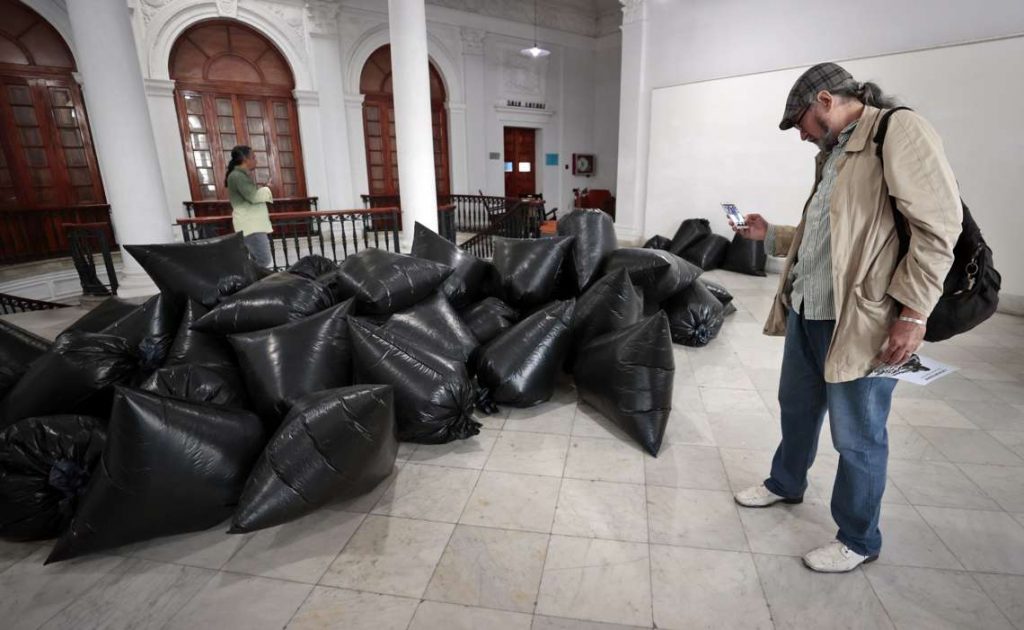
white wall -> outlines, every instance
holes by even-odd
[[[743,210],[761,212],[772,222],[796,225],[813,181],[814,145],[800,141],[796,131],[779,132],[779,98],[759,99],[758,95],[785,95],[802,70],[793,69],[658,89],[653,91],[651,117],[652,134],[648,159],[646,232],[671,235],[683,217],[708,216],[717,232],[730,234],[718,202],[733,201]],[[1024,73],[1019,63],[1024,57],[1024,37],[993,41],[843,62],[845,67],[860,80],[873,80],[924,115],[938,130],[965,197],[995,254],[995,263],[1003,274],[1004,292],[1024,296],[1024,249],[1019,244],[1019,235],[1024,233],[1024,215],[1019,209],[1024,190],[1024,119],[1019,114],[1024,92]]]
[[[602,38],[598,41],[594,57],[593,130],[593,148],[596,158],[595,174],[585,185],[590,188],[615,190],[618,164],[618,136],[621,48],[621,34],[617,32]]]

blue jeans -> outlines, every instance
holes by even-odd
[[[834,320],[821,321],[807,320],[800,314],[789,311],[778,400],[781,408],[782,440],[774,456],[770,478],[765,481],[765,486],[775,494],[789,498],[802,497],[807,486],[807,472],[814,461],[824,414],[828,411],[834,448],[839,452],[839,463],[832,496],[831,513],[839,528],[837,539],[858,554],[871,556],[879,554],[882,538],[878,526],[882,495],[885,488],[888,451],[887,421],[896,380],[887,378],[865,378],[843,383],[825,383],[824,364],[835,324]]]
[[[265,233],[251,233],[244,236],[244,241],[249,251],[250,255],[255,261],[259,265],[266,268],[273,268],[273,262],[269,235]]]

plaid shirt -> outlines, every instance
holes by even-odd
[[[829,210],[832,193],[836,183],[838,162],[844,153],[847,142],[855,129],[858,121],[854,121],[840,132],[837,144],[831,151],[822,169],[822,177],[807,209],[804,234],[799,247],[797,260],[791,275],[792,285],[791,300],[792,308],[799,313],[802,307],[804,317],[809,320],[832,320],[836,319],[833,290],[831,247],[831,231]],[[771,226],[766,237],[766,249],[774,251],[775,229]]]

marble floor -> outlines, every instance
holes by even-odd
[[[1024,319],[998,315],[976,331],[924,351],[960,367],[960,372],[926,388],[899,385],[890,422],[891,462],[881,522],[886,545],[878,562],[843,576],[811,574],[800,562],[801,553],[835,536],[828,505],[837,457],[825,435],[804,504],[743,511],[733,503],[730,491],[762,480],[779,436],[776,397],[782,342],[759,334],[776,281],[718,272],[709,275],[734,291],[739,309],[713,344],[705,349],[676,348],[675,406],[660,457],[652,459],[586,405],[578,405],[568,383],[549,404],[487,418],[479,437],[443,446],[403,446],[394,476],[373,493],[283,526],[248,535],[227,536],[223,528],[126,547],[101,555],[45,567],[46,544],[0,544],[0,628],[202,628],[259,630],[264,628],[608,630],[626,628],[1024,628]]]

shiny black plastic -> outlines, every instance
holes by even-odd
[[[49,350],[52,344],[47,340],[4,320],[0,320],[0,399],[17,384],[21,377],[28,369],[30,364]]]
[[[461,249],[457,246],[421,224],[416,222],[411,255],[445,265],[454,270],[441,286],[441,290],[456,309],[464,308],[485,295],[488,276],[493,270],[492,265]]]
[[[604,211],[597,209],[576,209],[558,218],[557,229],[559,236],[575,236],[572,255],[578,292],[582,291],[599,277],[600,267],[605,256],[617,248],[617,238],[612,217]]]
[[[672,241],[667,237],[660,235],[655,235],[649,239],[643,244],[643,248],[648,249],[652,249],[669,250]]]
[[[78,332],[100,332],[138,308],[139,304],[126,301],[116,297],[110,297],[97,305],[61,332],[80,331]]]
[[[662,302],[690,285],[702,272],[699,268],[671,253],[663,250],[636,248],[620,248],[605,258],[604,273],[609,274],[621,268],[627,269],[634,285],[642,288],[646,305],[656,307]]]
[[[725,287],[718,283],[702,278],[701,281],[711,294],[716,297],[723,306],[725,306],[731,303],[733,299],[732,295]]]
[[[71,520],[76,505],[103,450],[105,432],[100,421],[90,417],[65,415],[24,419],[0,432],[0,538],[17,541],[36,540],[57,537]]]
[[[278,272],[258,281],[223,300],[193,325],[196,330],[224,335],[262,330],[301,319],[334,305],[332,294],[317,281],[288,272]]]
[[[673,238],[669,247],[669,251],[678,256],[682,256],[683,252],[691,246],[712,232],[707,219],[699,218],[695,218],[682,221]]]
[[[136,350],[120,337],[96,333],[71,332],[61,334],[49,351],[36,360],[3,401],[3,414],[0,429],[26,417],[74,413],[106,417],[111,385],[131,379],[139,368]]]
[[[559,371],[569,351],[575,300],[551,303],[504,332],[479,350],[477,358],[477,378],[482,388],[487,390],[489,399],[496,403],[519,407],[527,407],[547,401],[553,395]]]
[[[393,391],[388,385],[362,385],[317,392],[297,400],[251,472],[233,518],[230,533],[242,533],[279,525],[297,519],[333,501],[353,498],[370,491],[389,476],[393,470],[398,448]]]
[[[717,336],[723,323],[724,311],[722,304],[701,282],[694,282],[691,286],[671,298],[663,307],[668,316],[673,342],[692,347],[704,347]]]
[[[573,336],[574,346],[578,348],[591,339],[609,332],[630,326],[641,319],[643,312],[643,298],[634,287],[626,269],[620,268],[596,281],[578,300],[576,304],[573,325]]]
[[[467,372],[465,364],[411,345],[404,339],[350,318],[350,330],[352,337],[355,382],[359,384],[388,384],[394,388],[395,410],[399,439],[404,441],[437,444],[470,437],[477,434],[481,425],[472,417],[477,392]]]
[[[150,393],[124,388],[117,388],[104,451],[69,527],[56,543],[48,559],[48,563],[158,537],[208,529],[227,519],[233,512],[249,472],[265,444],[266,436],[261,421],[250,412],[161,397]]]
[[[380,314],[390,314],[411,306],[433,294],[452,272],[452,268],[432,261],[373,248],[369,248],[347,257],[336,272],[322,276],[317,280],[329,288],[337,302],[355,296],[359,313]]]
[[[323,256],[312,254],[301,258],[289,267],[287,268],[287,272],[313,280],[321,276],[332,272],[337,269],[337,264],[333,261]]]
[[[136,349],[139,355],[141,367],[146,373],[162,365],[176,335],[184,305],[177,303],[161,293],[148,299],[145,303],[101,331],[101,333],[123,338],[131,347]]]
[[[352,385],[351,342],[346,318],[352,311],[354,301],[347,301],[305,319],[269,329],[229,336],[229,340],[236,353],[253,409],[273,427],[286,415],[295,400],[315,391]]]
[[[727,252],[721,268],[743,274],[757,276],[765,276],[766,255],[763,241],[748,240],[736,233]]]
[[[219,300],[242,289],[258,279],[257,268],[250,258],[241,233],[234,233],[225,236],[186,243],[179,243],[144,245],[124,245],[125,250],[135,258],[162,291],[181,303],[190,298],[209,308],[217,304]]]
[[[481,344],[485,344],[515,324],[519,319],[519,312],[498,298],[494,297],[489,297],[458,313],[471,330],[474,336]]]
[[[582,349],[574,368],[576,386],[581,399],[595,408],[636,439],[645,450],[655,457],[659,452],[671,409],[674,378],[674,359],[668,321],[663,312],[648,317],[629,327],[612,332],[595,339]]]
[[[443,294],[438,293],[414,306],[394,314],[383,324],[382,329],[407,340],[413,347],[425,349],[433,353],[463,362],[467,362],[479,343],[470,329],[457,314]]]
[[[545,304],[554,297],[558,288],[560,272],[576,238],[569,236],[547,238],[529,239],[494,238],[494,246],[493,263],[501,279],[505,301],[518,308],[528,308]]]
[[[684,259],[696,265],[705,271],[716,269],[721,266],[730,245],[729,239],[723,236],[715,234],[709,234],[685,250],[683,254]]]
[[[140,385],[140,389],[163,396],[236,408],[247,408],[247,399],[239,371],[231,367],[208,366],[189,364],[180,364],[161,368],[155,371]]]
[[[220,336],[193,330],[192,325],[208,312],[208,309],[195,301],[189,300],[176,336],[165,360],[165,366],[185,364],[237,367],[233,352],[226,339]]]

